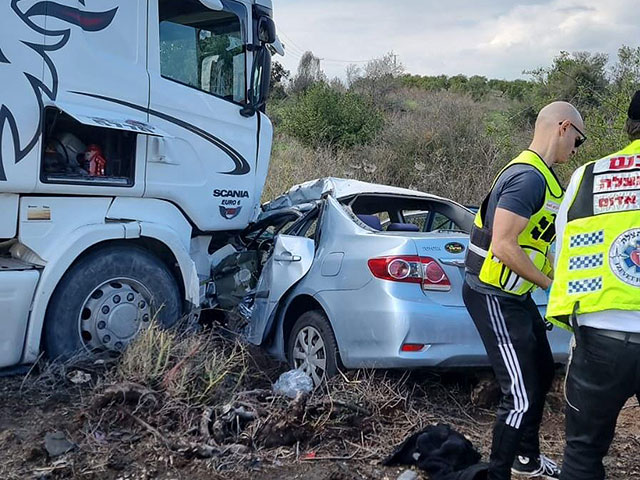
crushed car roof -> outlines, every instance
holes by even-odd
[[[414,190],[365,182],[356,180],[331,177],[327,177],[309,181],[292,187],[288,192],[263,205],[263,210],[266,211],[310,203],[319,200],[328,194],[339,200],[345,198],[360,194],[390,194],[442,200],[442,198],[437,196]]]

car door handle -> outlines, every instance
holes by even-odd
[[[280,254],[276,254],[274,257],[275,262],[276,261],[287,262],[300,262],[302,259],[302,257],[298,255],[294,255],[290,252],[286,251]]]
[[[462,268],[465,267],[465,261],[461,259],[440,259],[440,262],[445,265],[454,266]]]

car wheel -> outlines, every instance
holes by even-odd
[[[303,370],[312,379],[315,387],[319,386],[327,379],[337,374],[340,362],[337,344],[332,328],[325,314],[320,311],[309,311],[302,314],[293,326],[288,343],[288,357],[291,368]]]
[[[43,344],[48,357],[52,359],[65,360],[77,354],[118,353],[143,330],[149,327],[152,319],[164,327],[170,327],[178,321],[182,313],[180,293],[174,277],[165,264],[150,252],[139,247],[119,245],[100,249],[85,256],[69,269],[58,285],[49,304],[45,318]]]

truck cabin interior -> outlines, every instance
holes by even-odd
[[[246,12],[241,4],[230,3],[226,5],[231,11],[213,11],[204,6],[197,0],[185,0],[178,2],[171,0],[161,0],[159,4],[160,26],[160,50],[161,72],[163,77],[181,84],[198,89],[233,102],[241,103],[246,100],[245,75],[247,64],[245,41],[247,28],[245,17]]]
[[[57,108],[47,107],[45,113],[43,151],[40,172],[40,178],[43,183],[73,184],[80,185],[103,185],[129,187],[134,185],[136,137],[137,133],[120,130],[84,125]]]

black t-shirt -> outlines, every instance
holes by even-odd
[[[529,165],[517,164],[508,168],[498,179],[490,194],[485,215],[484,225],[492,228],[496,209],[501,208],[527,219],[542,208],[545,198],[546,181],[543,175],[535,168]],[[479,276],[466,272],[466,280],[470,287],[476,291],[486,294],[505,296],[516,298],[521,298],[480,281]]]

